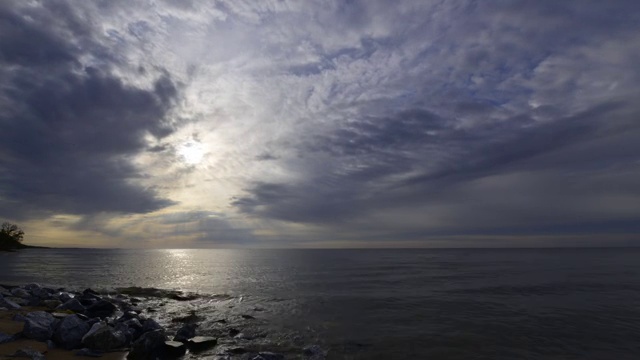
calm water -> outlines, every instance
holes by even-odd
[[[214,331],[213,320],[241,312],[250,312],[258,319],[234,325],[268,334],[263,341],[267,345],[286,347],[315,343],[328,350],[331,359],[640,359],[640,249],[382,250],[32,250],[0,255],[0,283],[21,284],[30,282],[74,288],[112,288],[131,285],[194,291],[212,296],[198,302],[169,306],[159,315],[165,321],[189,308],[212,319],[209,330]]]

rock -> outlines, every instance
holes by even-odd
[[[28,338],[40,341],[45,341],[52,338],[54,331],[54,326],[56,319],[49,313],[42,311],[36,311],[26,315],[26,319],[23,331],[23,335]]]
[[[256,318],[250,315],[242,314],[244,315],[241,315],[242,318],[247,319],[254,319]]]
[[[63,304],[58,300],[52,299],[49,300],[43,300],[42,303],[45,306],[50,309],[54,309]]]
[[[61,292],[57,294],[58,301],[59,300],[63,303],[65,303],[74,298],[72,297],[69,293],[63,292]]]
[[[159,330],[163,329],[163,327],[156,322],[156,321],[152,319],[148,319],[144,321],[142,330],[144,334],[145,333],[150,331]]]
[[[11,296],[11,292],[2,286],[0,286],[0,297],[6,297]]]
[[[166,338],[164,330],[157,329],[143,334],[138,340],[133,343],[131,350],[126,358],[133,360],[139,359],[140,360],[155,359],[156,357],[160,357],[165,349],[165,344]]]
[[[13,296],[25,299],[26,299],[32,296],[31,295],[27,290],[18,287],[11,289],[11,293]]]
[[[129,311],[124,312],[124,314],[117,320],[120,321],[124,321],[132,319],[138,319],[139,317],[139,315],[134,311],[129,310]]]
[[[25,316],[19,313],[18,313],[13,316],[12,321],[23,322],[24,322],[28,319]]]
[[[98,322],[92,326],[90,330],[86,333],[82,339],[82,343],[89,349],[101,351],[107,351],[121,348],[126,345],[126,337],[124,333],[106,325],[104,322]]]
[[[10,354],[11,357],[28,358],[34,360],[45,360],[45,358],[43,354],[31,348],[25,348],[15,351],[11,356]]]
[[[217,344],[217,339],[213,337],[203,336],[197,336],[188,340],[187,345],[189,349],[196,352],[205,350],[211,348]]]
[[[51,293],[54,292],[50,289],[44,288],[37,284],[30,284],[26,286],[25,285],[25,289],[29,291],[32,295],[41,299],[47,299],[51,298]]]
[[[96,317],[105,318],[111,316],[117,309],[116,305],[108,301],[104,300],[100,300],[86,308],[87,314],[92,317]]]
[[[8,298],[3,298],[1,299],[0,300],[0,304],[1,306],[11,310],[17,310],[21,308],[21,306]]]
[[[132,335],[132,341],[134,341],[138,339],[143,333],[143,327],[139,320],[137,318],[133,318],[126,321],[122,323],[123,325],[127,326],[130,331]]]
[[[81,348],[83,349],[78,350],[74,353],[76,356],[95,357],[100,357],[104,354],[102,352],[94,351],[90,349],[86,348]]]
[[[226,350],[227,353],[234,354],[243,354],[247,352],[248,351],[244,348],[240,347],[234,347]]]
[[[166,341],[165,344],[165,348],[164,353],[166,357],[171,358],[177,358],[185,354],[186,352],[186,347],[184,343],[176,341]]]
[[[100,294],[97,292],[89,288],[87,288],[82,293],[83,295],[98,296],[98,298]]]
[[[85,307],[81,304],[79,300],[78,300],[74,298],[70,300],[57,307],[56,310],[70,310],[77,313],[84,313],[85,311]]]
[[[228,329],[229,336],[234,337],[237,335],[241,333],[240,330],[233,328],[229,328],[229,331]]]
[[[186,342],[190,339],[196,336],[196,330],[197,324],[187,324],[183,326],[177,331],[175,338],[174,336],[174,341],[182,342]]]
[[[76,315],[70,315],[61,320],[55,330],[53,338],[56,342],[59,345],[65,349],[69,350],[77,348],[82,344],[83,338],[89,331],[91,327],[82,319]]]
[[[260,352],[257,356],[252,359],[253,360],[284,360],[285,358],[286,357],[282,354],[270,352]]]
[[[31,300],[17,297],[6,297],[2,300],[9,301],[10,301],[18,305],[23,306],[28,306]]]
[[[15,340],[13,339],[15,338],[11,335],[5,334],[1,332],[0,333],[0,344],[1,344]]]
[[[325,359],[326,355],[326,351],[325,351],[318,345],[310,345],[312,346],[308,346],[303,349],[303,355],[304,355],[310,360],[321,360]]]
[[[181,317],[177,317],[172,319],[172,322],[187,323],[187,324],[194,323],[204,320],[205,319],[195,314],[195,311],[191,311],[189,315]]]

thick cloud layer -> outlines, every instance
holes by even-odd
[[[172,203],[158,196],[153,190],[136,185],[135,179],[145,175],[131,163],[127,157],[146,148],[145,135],[162,138],[174,131],[165,120],[177,95],[177,88],[168,75],[161,77],[148,88],[139,88],[125,83],[112,72],[115,56],[95,40],[91,39],[93,30],[67,6],[53,2],[47,2],[41,7],[19,11],[6,6],[0,9],[0,64],[3,81],[0,97],[3,106],[0,115],[3,137],[0,147],[1,157],[0,196],[2,212],[4,216],[23,217],[53,213],[88,214],[104,212],[140,213],[154,211]],[[85,60],[89,56],[103,56],[98,63]]]
[[[563,237],[573,244],[606,245],[611,237],[624,237],[624,245],[639,239],[640,207],[640,90],[640,3],[636,1],[349,1],[233,1],[75,2],[58,0],[37,2],[11,1],[0,6],[0,121],[5,139],[0,143],[0,211],[9,218],[42,219],[34,228],[51,224],[79,233],[94,232],[109,239],[147,246],[236,246],[392,246],[396,245],[479,246],[509,246],[561,245]]]

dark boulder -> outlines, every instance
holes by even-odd
[[[188,348],[192,351],[196,352],[203,351],[215,346],[217,343],[217,339],[213,337],[203,336],[197,336],[190,339],[187,343]]]
[[[105,300],[100,300],[86,308],[86,313],[87,311],[88,316],[93,317],[105,318],[111,316],[117,310],[117,306],[110,302]]]
[[[133,360],[141,360],[154,359],[162,356],[165,346],[166,338],[164,330],[157,329],[143,334],[138,340],[133,343],[131,350],[126,358]]]
[[[43,311],[36,311],[26,315],[25,323],[23,331],[23,335],[28,338],[41,341],[49,340],[53,336],[56,319],[50,314]]]
[[[186,342],[190,339],[196,336],[196,330],[197,324],[187,324],[183,326],[177,331],[177,332],[173,340],[175,341],[182,342]]]
[[[186,353],[186,347],[184,343],[176,341],[166,341],[165,343],[165,347],[164,352],[165,358],[169,358],[171,359],[180,357]]]
[[[61,320],[56,329],[53,337],[56,343],[63,348],[68,350],[78,348],[82,343],[83,337],[90,331],[90,326],[82,319],[76,315],[70,315]]]
[[[69,310],[78,313],[84,313],[85,311],[85,307],[80,303],[81,302],[77,299],[74,298],[70,300],[57,307],[56,310]]]
[[[31,296],[30,292],[26,290],[19,287],[18,287],[11,289],[11,294],[15,297],[26,299],[31,297]]]
[[[106,351],[123,348],[126,344],[126,335],[121,331],[115,329],[107,325],[103,322],[98,322],[92,326],[90,330],[85,335],[82,340],[82,343],[89,349],[101,351]]]
[[[13,301],[9,298],[0,298],[0,307],[6,308],[10,310],[16,310],[21,308],[21,306]]]
[[[158,324],[155,320],[151,319],[146,319],[143,323],[143,330],[142,328],[143,333],[156,330],[162,330],[163,328],[162,326]]]

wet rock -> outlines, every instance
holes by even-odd
[[[253,360],[284,360],[285,358],[286,357],[282,354],[270,352],[260,352],[257,356],[252,359]]]
[[[69,310],[78,313],[84,313],[85,311],[85,307],[80,303],[81,302],[77,299],[74,298],[70,300],[57,307],[56,310]]]
[[[165,348],[164,352],[167,358],[177,358],[185,354],[186,352],[186,347],[184,343],[176,341],[166,341],[165,344]]]
[[[245,319],[255,319],[255,317],[251,316],[252,315],[242,314],[241,317]]]
[[[74,353],[76,356],[95,357],[100,357],[104,354],[102,352],[96,351],[87,348],[83,348],[79,350],[78,350]]]
[[[100,300],[86,308],[86,312],[90,317],[94,317],[105,318],[111,316],[117,310],[117,306],[110,302],[106,300]]]
[[[82,343],[89,349],[101,351],[105,351],[122,348],[126,345],[126,336],[122,332],[110,327],[103,322],[98,322],[92,326],[90,330],[86,333],[82,339]]]
[[[21,308],[21,306],[8,298],[4,298],[0,299],[0,306],[12,310],[16,310]]]
[[[6,287],[0,286],[0,298],[2,297],[6,297],[11,296],[11,295],[10,291],[5,288]]]
[[[89,331],[91,327],[82,319],[76,315],[70,315],[61,320],[55,330],[53,338],[63,348],[68,350],[77,348],[82,344],[83,338]]]
[[[190,339],[187,343],[188,348],[193,351],[197,352],[206,350],[213,347],[217,344],[217,339],[213,337],[203,336],[197,336]]]
[[[56,348],[56,344],[51,340],[47,340],[46,342],[48,350],[49,349],[54,349]]]
[[[239,334],[240,334],[240,330],[233,328],[231,328],[228,330],[229,336],[234,337]]]
[[[174,338],[174,341],[182,342],[186,342],[190,339],[196,336],[196,330],[197,324],[187,324],[183,326],[177,331],[177,332]]]
[[[140,360],[155,359],[156,357],[160,357],[165,349],[165,344],[166,338],[164,330],[157,329],[143,334],[138,340],[133,343],[132,348],[127,357],[128,359],[135,360]]]
[[[32,296],[31,295],[27,290],[18,287],[11,289],[11,294],[15,297],[26,299]]]
[[[45,358],[43,354],[34,349],[30,348],[24,348],[18,350],[11,355],[10,354],[11,357],[24,358],[28,358],[34,360],[45,360]]]
[[[54,326],[56,319],[50,314],[43,311],[36,311],[26,315],[26,319],[23,331],[23,335],[28,338],[41,341],[49,340],[53,336],[54,330]]]
[[[50,309],[54,309],[63,304],[58,300],[52,299],[48,299],[50,300],[44,300],[40,303],[46,307]]]
[[[13,321],[22,322],[26,321],[27,319],[24,315],[17,313],[19,314],[15,314],[12,319]]]
[[[148,331],[160,330],[164,328],[155,321],[156,320],[150,319],[146,319],[143,324],[143,330],[142,328],[143,333],[150,332]]]
[[[128,310],[130,311],[125,311],[124,314],[117,320],[123,322],[132,319],[138,319],[139,317],[138,313],[137,313],[134,311]]]

